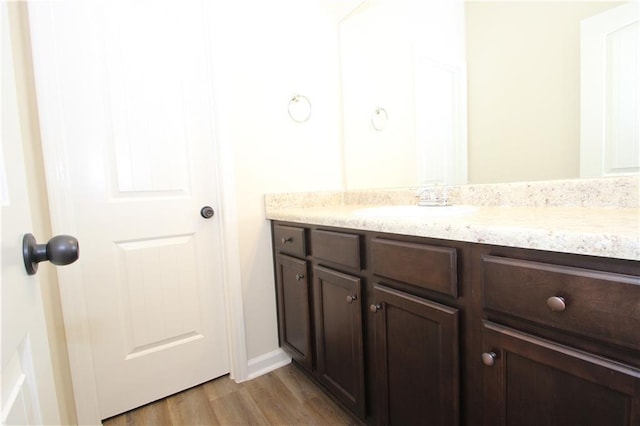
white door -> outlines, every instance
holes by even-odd
[[[7,17],[7,5],[3,3],[0,7],[2,18],[1,30],[2,34],[2,148],[0,152],[1,230],[2,234],[1,327],[1,403],[0,416],[2,425],[47,424],[60,424],[60,419],[55,390],[38,276],[27,276],[22,257],[22,239],[24,234],[33,232],[32,228],[25,173],[12,58]]]
[[[101,420],[228,373],[229,362],[219,214],[207,219],[201,216],[200,209],[207,205],[219,212],[216,190],[210,51],[202,1],[180,2],[167,0],[150,2],[85,1],[33,2],[29,6],[36,84],[48,183],[63,190],[52,195],[52,224],[55,232],[61,225],[80,239],[82,261],[78,275],[60,273],[62,300],[79,422],[94,421],[97,415]]]
[[[580,146],[580,177],[596,177],[622,175],[640,172],[640,1],[631,1],[581,21],[581,49],[580,53],[581,67],[581,102],[580,119],[581,123]]]

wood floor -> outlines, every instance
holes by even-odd
[[[112,418],[103,421],[104,426],[168,425],[355,425],[359,423],[326,395],[294,366],[291,364],[247,382],[237,384],[227,376],[212,381]]]

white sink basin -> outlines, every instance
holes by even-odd
[[[441,217],[456,216],[473,213],[478,207],[466,205],[436,206],[431,207],[412,205],[397,205],[395,206],[381,206],[364,208],[353,211],[353,214],[360,217]]]

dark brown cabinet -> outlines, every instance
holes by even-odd
[[[640,262],[380,233],[274,221],[273,228],[280,342],[296,363],[356,417],[370,425],[512,425],[567,425],[640,426]]]
[[[363,303],[363,278],[357,274],[361,273],[361,237],[357,234],[305,228],[287,224],[275,223],[273,227],[273,241],[275,254],[276,286],[278,306],[279,336],[281,347],[337,400],[363,421],[366,417],[365,364],[362,309]]]
[[[316,366],[315,377],[339,401],[361,419],[365,419],[366,415],[363,320],[362,315],[362,290],[364,279],[355,274],[361,274],[361,236],[357,234],[319,229],[312,229],[310,233],[311,237],[311,260],[313,264],[314,288],[313,299]]]
[[[376,284],[373,293],[374,304],[370,308],[374,314],[376,379],[374,385],[376,397],[377,425],[417,425],[421,424],[440,425],[458,425],[459,416],[458,310]]]
[[[388,278],[409,284],[416,287],[438,292],[453,297],[458,297],[458,291],[457,250],[454,248],[418,243],[378,238],[372,238],[371,245],[372,271],[378,276]]]
[[[483,333],[485,351],[482,356],[484,364],[484,425],[542,426],[569,425],[592,426],[636,426],[640,424],[640,371],[613,361],[492,323],[485,323]]]
[[[279,327],[281,344],[296,362],[308,369],[312,368],[313,360],[312,356],[311,335],[309,287],[307,262],[302,260],[283,255],[277,255],[276,260],[277,289],[279,312]]]
[[[582,335],[614,345],[640,350],[640,279],[636,276],[577,267],[488,255],[482,258],[484,308],[488,311],[504,314],[565,332]]]
[[[640,345],[640,277],[628,274],[574,265],[574,259],[566,259],[569,265],[548,256],[541,255],[542,260],[514,258],[507,252],[501,255],[481,255],[483,307],[485,320],[483,324],[483,416],[485,425],[529,425],[640,426],[640,374],[638,352]],[[633,361],[635,357],[635,366],[624,361]]]
[[[364,359],[363,348],[361,293],[361,279],[320,266],[314,269],[314,301],[317,365],[318,378],[332,393],[361,418],[365,417]]]

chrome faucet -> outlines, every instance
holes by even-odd
[[[417,193],[418,201],[418,206],[445,206],[449,205],[448,198],[448,192],[445,186],[434,185],[430,185],[419,189]]]

